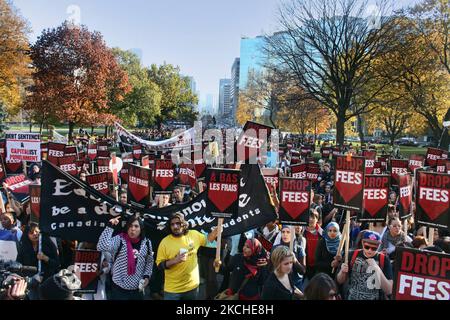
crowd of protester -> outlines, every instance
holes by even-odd
[[[54,238],[41,233],[38,224],[30,221],[30,204],[23,205],[15,201],[5,186],[2,196],[5,204],[5,210],[1,215],[0,240],[16,242],[18,247],[17,261],[25,265],[38,267],[40,272],[27,287],[21,277],[15,277],[16,285],[8,289],[5,299],[53,299],[130,300],[154,299],[178,300],[213,299],[264,300],[317,300],[339,299],[352,300],[378,300],[391,299],[395,253],[397,247],[407,247],[449,253],[450,240],[447,233],[439,230],[430,244],[421,229],[416,230],[414,223],[414,213],[408,220],[406,231],[398,214],[398,190],[392,189],[390,195],[390,204],[386,222],[371,225],[356,220],[356,216],[352,217],[350,228],[350,249],[348,263],[344,258],[344,252],[339,249],[345,222],[345,212],[335,207],[333,199],[334,177],[333,161],[321,158],[318,181],[314,185],[314,196],[308,226],[303,227],[282,225],[276,220],[249,232],[222,239],[222,262],[215,260],[217,229],[207,235],[190,229],[183,215],[178,213],[171,216],[167,225],[167,236],[158,243],[153,243],[146,235],[142,219],[137,216],[128,219],[123,232],[113,236],[114,227],[118,225],[120,218],[112,218],[96,243],[77,242]],[[81,286],[75,270],[71,270],[75,248],[82,249],[96,249],[102,253],[97,292],[80,296],[77,291]],[[158,195],[153,198],[153,206],[161,208],[179,203],[186,203],[195,197],[199,191],[185,187],[176,187],[171,195]],[[299,148],[302,142],[298,139],[282,141],[293,146],[285,149],[279,161],[274,164],[282,175],[288,175],[293,151]],[[366,272],[370,266],[381,280],[378,288],[367,287],[367,279],[373,274]],[[150,139],[162,138],[166,134],[157,130],[144,130],[141,136]],[[36,183],[40,183],[39,165],[33,164],[27,175]],[[120,202],[127,203],[127,191],[125,183],[118,198]],[[277,195],[273,187],[270,195],[277,204]],[[354,150],[350,145],[345,147],[346,153]],[[80,179],[85,179],[86,172],[81,172]],[[220,269],[216,274],[215,267]]]

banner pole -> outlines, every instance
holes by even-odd
[[[429,228],[428,239],[428,244],[429,246],[433,246],[434,240],[434,232],[435,228],[431,227]]]
[[[289,225],[291,234],[290,247],[290,251],[293,252],[294,252],[294,242],[295,232],[295,228],[294,226],[290,226]]]
[[[221,261],[221,249],[222,231],[222,227],[224,219],[222,218],[218,218],[218,224],[217,226],[218,230],[217,239],[216,244],[217,242],[216,251],[216,257],[215,261],[217,262]],[[220,265],[215,267],[215,272],[218,273],[220,269]]]
[[[351,211],[347,210],[346,219],[346,233],[345,252],[345,263],[348,264],[349,253],[350,235],[350,212]]]
[[[403,223],[404,233],[407,234],[408,230],[408,218],[407,218],[405,219],[404,219]]]
[[[347,230],[348,226],[349,225],[345,224],[342,234],[342,236],[339,245],[337,253],[337,255],[341,255],[345,242],[346,244],[347,238]],[[335,268],[333,268],[332,271],[333,274],[335,272]]]

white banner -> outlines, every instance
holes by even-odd
[[[18,252],[17,250],[17,246],[15,241],[6,241],[0,240],[0,260],[3,261],[15,261],[17,257]]]
[[[68,139],[64,136],[60,134],[55,130],[53,128],[52,133],[52,142],[67,144],[68,144]]]
[[[41,160],[41,137],[39,133],[10,132],[6,132],[6,154],[7,152],[6,161],[9,162],[17,161],[40,162]]]
[[[140,138],[132,134],[119,124],[115,123],[116,132],[120,136],[124,136],[134,141],[135,142],[153,150],[157,150],[172,149],[176,147],[179,148],[190,146],[194,143],[194,127],[172,138],[160,141],[148,141]]]

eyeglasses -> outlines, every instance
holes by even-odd
[[[373,251],[377,251],[378,247],[370,246],[368,245],[364,245],[364,249],[369,251],[369,250]]]

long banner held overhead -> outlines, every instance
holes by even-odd
[[[353,157],[341,156],[336,157],[336,164],[334,196],[334,206],[348,210],[361,211],[363,206],[363,196],[365,169],[365,158],[352,156]]]
[[[416,192],[416,222],[420,225],[450,230],[449,218],[450,216],[450,201],[449,197],[450,189],[450,175],[446,174],[442,174],[420,171],[417,178],[418,186]]]
[[[311,189],[312,185],[311,181],[293,178],[281,178],[280,181],[279,196],[280,200],[279,219],[282,224],[295,225],[307,226],[309,222],[309,211],[311,200]]]
[[[238,207],[240,170],[224,169],[208,169],[206,174],[207,192],[206,212],[216,218],[237,218],[238,212]]]
[[[41,137],[39,133],[8,132],[6,134],[6,161],[17,161],[40,162],[41,160]]]
[[[394,269],[394,279],[393,294],[395,300],[437,300],[450,301],[450,255],[431,251],[397,247]]]
[[[358,219],[359,221],[374,222],[379,222],[386,221],[387,210],[388,202],[388,198],[390,182],[390,177],[387,175],[365,175],[364,195],[364,199],[362,215]]]
[[[139,214],[143,216],[149,237],[165,237],[164,230],[171,214],[178,212],[182,213],[189,224],[189,228],[208,234],[217,224],[217,220],[206,213],[206,191],[188,203],[169,206],[164,208],[150,209],[144,209],[134,206],[122,205],[113,199],[102,194],[76,178],[69,175],[47,161],[44,161],[42,171],[42,194],[40,226],[42,231],[50,235],[64,239],[92,242],[97,242],[101,233],[110,219],[119,215],[114,207],[121,207],[126,215]],[[238,217],[225,222],[223,226],[223,236],[226,237],[242,233],[263,226],[267,223],[276,219],[277,215],[269,197],[259,166],[255,165],[242,165],[241,172]]]
[[[128,173],[128,200],[131,204],[141,208],[149,207],[150,203],[150,189],[151,183],[152,173],[151,169],[140,167],[134,165],[130,165]]]

